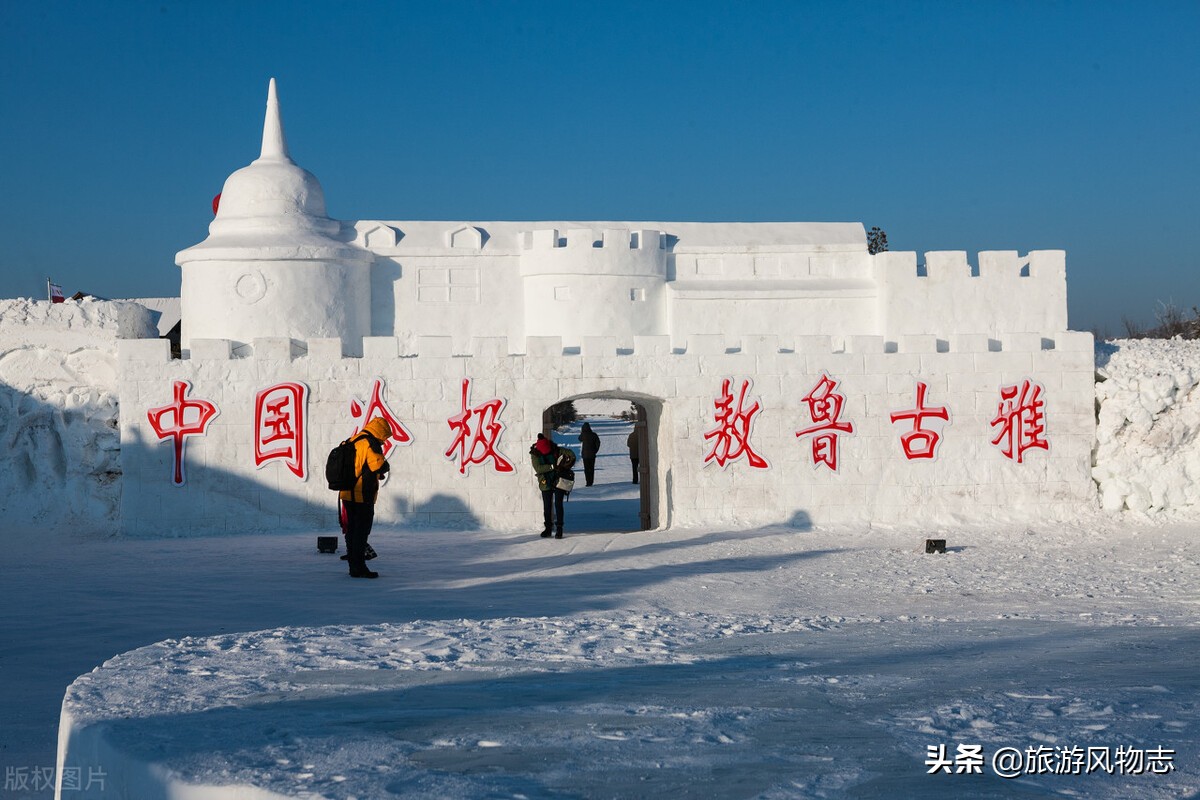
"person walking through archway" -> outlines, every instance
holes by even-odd
[[[600,437],[594,432],[589,423],[584,422],[578,439],[581,443],[581,456],[583,461],[585,480],[585,486],[593,486],[596,457],[601,445]]]

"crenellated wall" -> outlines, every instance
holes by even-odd
[[[1017,251],[985,251],[978,254],[977,268],[972,267],[963,251],[927,252],[923,267],[919,270],[913,253],[882,253],[875,255],[875,277],[879,286],[882,329],[888,336],[950,332],[976,332],[997,335],[1003,332],[1029,332],[1065,330],[1067,326],[1065,251],[1047,249],[1020,256]]]
[[[354,243],[375,253],[370,299],[372,335],[448,335],[464,348],[469,338],[560,335],[567,347],[577,347],[585,336],[612,335],[627,350],[634,336],[668,334],[677,348],[690,332],[703,330],[737,336],[769,330],[784,338],[812,335],[882,335],[893,349],[899,335],[950,334],[1059,331],[1067,328],[1065,258],[1063,251],[984,251],[974,256],[974,266],[965,252],[886,252],[874,255],[848,244],[825,246],[804,240],[805,225],[666,223],[476,223],[359,222],[353,228]]]
[[[126,490],[122,503],[122,526],[133,535],[203,530],[334,529],[334,498],[320,475],[327,450],[357,429],[351,402],[368,403],[376,380],[383,381],[383,400],[412,437],[389,454],[394,474],[381,496],[377,519],[384,524],[453,526],[477,524],[520,531],[537,527],[541,508],[526,454],[548,406],[568,398],[609,397],[635,400],[647,409],[653,460],[649,486],[652,527],[877,521],[919,524],[960,520],[1033,519],[1073,515],[1097,502],[1089,468],[1094,429],[1092,335],[1061,331],[1052,333],[900,335],[892,347],[883,335],[798,336],[698,334],[685,336],[681,347],[669,335],[635,336],[631,348],[621,347],[615,336],[584,337],[577,353],[557,337],[476,337],[460,347],[451,337],[368,337],[361,358],[343,358],[340,340],[260,339],[240,358],[228,340],[193,341],[190,359],[171,361],[164,341],[120,342],[121,441]],[[307,480],[301,480],[279,460],[255,467],[255,394],[289,381],[306,385]],[[1002,388],[1027,381],[1040,384],[1046,449],[1032,448],[1018,464],[993,443]],[[173,485],[173,444],[155,436],[146,412],[171,405],[176,380],[191,383],[186,398],[211,402],[217,411],[205,434],[190,437],[185,446],[186,483]],[[498,452],[514,469],[500,473],[491,459],[460,472],[461,461],[450,458],[465,379],[469,381],[469,407],[500,400]],[[827,375],[845,398],[840,418],[854,429],[840,435],[836,471],[814,460],[810,437],[796,435],[815,423],[807,396]],[[942,435],[934,460],[908,460],[900,439],[913,423],[889,417],[914,408],[918,381],[926,385],[925,405],[947,408],[950,423],[930,422]],[[756,469],[747,453],[722,465],[714,454],[723,432],[738,434],[738,410],[751,451],[768,466]],[[727,400],[732,427],[719,424],[721,400]]]

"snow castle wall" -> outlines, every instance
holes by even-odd
[[[331,528],[331,498],[317,474],[325,449],[353,429],[351,398],[366,403],[376,376],[384,381],[386,401],[413,434],[413,443],[390,454],[401,480],[384,488],[381,517],[406,524],[494,524],[523,528],[538,515],[524,457],[546,405],[586,394],[619,395],[644,402],[657,416],[656,525],[742,522],[771,516],[822,521],[865,518],[901,522],[948,516],[983,519],[1089,508],[1098,496],[1105,510],[1190,514],[1200,507],[1200,372],[1200,343],[1180,341],[1124,341],[1099,345],[1096,352],[1098,427],[1091,439],[1092,356],[1086,335],[907,337],[892,345],[884,338],[689,337],[684,351],[661,337],[639,337],[632,352],[604,338],[589,339],[583,352],[565,355],[559,339],[532,338],[512,356],[507,337],[476,338],[457,348],[448,337],[367,338],[364,358],[344,358],[338,340],[309,340],[306,350],[278,340],[254,341],[247,358],[234,358],[228,341],[199,341],[190,359],[171,361],[147,311],[134,303],[87,301],[59,304],[12,300],[0,302],[0,515],[7,527],[86,524],[93,529],[123,528],[141,535],[260,530],[308,525]],[[302,482],[279,461],[253,466],[253,404],[258,389],[284,381],[304,381],[309,390],[308,478]],[[470,376],[472,402],[505,395],[500,451],[516,466],[512,476],[474,465],[465,478],[445,453],[452,440],[448,417],[461,408],[461,378]],[[1022,465],[1001,457],[991,439],[998,387],[1028,376],[1045,386],[1048,451],[1031,451]],[[751,445],[771,463],[768,471],[749,468],[744,461],[703,465],[722,379],[745,375],[762,409],[754,418]],[[189,438],[185,450],[187,483],[172,485],[172,444],[155,436],[145,412],[169,402],[175,379],[191,381],[194,396],[211,398],[221,410],[206,436]],[[823,372],[838,378],[855,431],[842,437],[839,470],[813,466],[808,442],[794,435],[812,421],[803,397]],[[899,428],[887,415],[912,405],[912,384],[919,375],[928,385],[927,402],[947,406],[953,415],[938,459],[912,464],[899,455]]]
[[[353,414],[378,398],[404,427],[411,441],[390,451],[393,477],[381,492],[376,519],[385,524],[453,526],[476,525],[526,530],[540,521],[540,501],[526,455],[547,407],[566,399],[603,396],[636,400],[648,409],[654,463],[649,487],[653,526],[875,521],[903,523],[1073,516],[1096,503],[1090,471],[1094,429],[1092,336],[1083,332],[1046,335],[901,336],[892,353],[883,336],[805,337],[690,335],[685,349],[673,347],[669,335],[635,336],[633,349],[617,348],[616,337],[586,337],[577,354],[556,337],[530,337],[516,346],[505,337],[477,338],[457,349],[450,337],[417,337],[411,348],[399,337],[367,337],[361,357],[343,357],[339,339],[309,339],[302,348],[287,338],[255,340],[247,357],[234,357],[230,340],[193,340],[190,359],[170,360],[165,341],[119,342],[122,456],[126,478],[140,489],[123,495],[121,516],[125,530],[134,535],[186,535],[192,532],[334,528],[334,499],[321,474],[326,452],[365,421]],[[256,400],[262,392],[290,384],[294,403],[305,406],[304,477],[287,458],[256,463]],[[1028,450],[1020,463],[1006,456],[995,424],[1003,388],[1040,384],[1046,449]],[[174,484],[173,439],[159,440],[147,413],[172,406],[174,397],[211,404],[215,412],[204,433],[186,438],[184,484]],[[811,435],[797,435],[817,421],[808,401],[826,376],[845,399],[839,419],[854,429],[840,434],[835,469],[815,459]],[[926,420],[941,436],[934,459],[907,459],[901,437],[915,427],[912,419],[890,419],[917,405],[918,382],[925,385],[924,406],[945,408],[950,421]],[[456,425],[489,403],[501,435],[492,441],[496,454],[462,469],[465,451],[455,447]],[[488,427],[481,411],[472,424],[478,431]]]

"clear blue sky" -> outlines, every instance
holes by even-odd
[[[321,180],[333,218],[816,221],[857,221],[885,228],[893,250],[1066,249],[1071,326],[1120,333],[1122,316],[1151,323],[1157,301],[1200,306],[1200,259],[1194,246],[1200,225],[1200,2],[651,2],[248,2],[225,0],[144,3],[5,0],[0,12],[0,297],[44,296],[45,279],[108,297],[178,295],[175,253],[205,238],[213,198],[229,174],[257,157],[268,78],[277,77],[291,154]]]

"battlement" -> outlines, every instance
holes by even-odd
[[[905,335],[892,342],[883,336],[799,336],[786,341],[775,335],[728,336],[706,333],[683,336],[683,346],[673,346],[671,336],[634,336],[632,347],[619,347],[616,336],[586,336],[579,347],[564,346],[561,336],[530,336],[521,341],[503,337],[476,337],[457,343],[452,336],[382,337],[365,337],[362,357],[345,355],[341,340],[322,338],[299,343],[285,338],[261,338],[243,346],[224,339],[194,339],[184,362],[259,361],[276,365],[306,358],[325,362],[374,360],[445,359],[522,357],[575,359],[596,357],[618,359],[738,355],[919,355],[1060,352],[1084,353],[1090,360],[1093,346],[1092,334],[1084,332],[1062,331],[1044,334],[1018,332],[992,338],[985,334],[952,334],[943,339],[932,335]],[[120,340],[117,354],[123,363],[171,361],[168,341],[158,339]]]
[[[665,281],[667,253],[664,247],[665,236],[657,230],[606,229],[598,232],[588,228],[572,229],[562,232],[557,228],[527,231],[520,234],[520,272],[523,277],[562,275],[582,276],[590,279],[617,276]]]
[[[1014,251],[985,251],[978,254],[977,266],[972,266],[964,251],[935,251],[925,253],[924,264],[918,265],[915,252],[881,253],[874,256],[874,274],[881,296],[882,332],[891,337],[909,334],[929,334],[947,331],[982,333],[1057,331],[1067,329],[1065,252],[1060,250],[1030,251],[1025,257]]]
[[[651,251],[664,249],[665,239],[661,231],[646,229],[633,230],[625,229],[605,229],[598,232],[589,228],[568,229],[565,233],[552,228],[524,231],[519,234],[520,249],[524,250],[577,249],[587,249],[640,250]]]
[[[1022,278],[1037,281],[1065,281],[1065,251],[1057,250],[1031,251],[1023,257],[1016,251],[980,251],[975,265],[970,264],[966,251],[931,251],[924,253],[924,262],[919,265],[915,252],[885,252],[874,255],[877,278],[881,280],[927,279],[938,280],[964,278],[1009,280]]]

